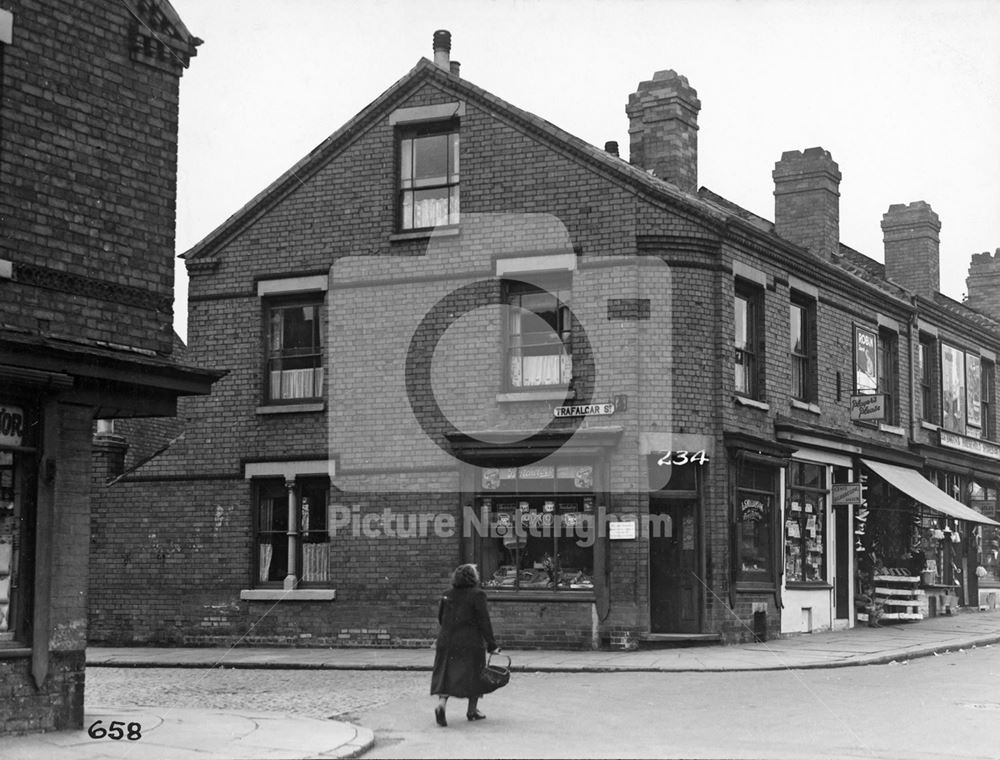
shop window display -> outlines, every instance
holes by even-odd
[[[739,469],[738,477],[736,522],[737,540],[737,580],[748,582],[773,583],[773,514],[775,502],[775,468],[743,462]]]
[[[977,561],[977,573],[979,585],[985,587],[993,587],[1000,586],[1000,527],[985,525],[977,527],[976,541]],[[970,485],[970,506],[983,515],[995,520],[1000,519],[1000,493],[995,483],[983,484],[973,481]]]
[[[789,466],[789,481],[788,506],[785,516],[785,574],[787,582],[826,582],[826,537],[825,533],[827,509],[826,468],[822,465],[794,462]]]
[[[489,526],[480,543],[480,563],[485,587],[506,591],[535,590],[593,590],[593,543],[595,535],[595,502],[592,465],[566,464],[480,469],[480,491],[476,499],[477,512]]]

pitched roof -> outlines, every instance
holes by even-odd
[[[723,223],[729,214],[718,206],[695,195],[687,193],[616,156],[610,154],[563,130],[544,119],[513,105],[460,77],[445,71],[426,58],[422,58],[410,72],[396,82],[343,126],[327,138],[222,224],[180,257],[190,261],[207,255],[275,203],[289,191],[303,182],[305,178],[320,168],[396,103],[425,81],[435,81],[464,96],[488,106],[492,111],[513,121],[537,135],[557,143],[574,157],[618,180],[637,187],[717,223]]]

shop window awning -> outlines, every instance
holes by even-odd
[[[863,464],[899,490],[927,507],[950,517],[982,524],[1000,526],[997,522],[988,518],[963,504],[939,489],[915,469],[862,459]]]

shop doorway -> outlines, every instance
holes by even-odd
[[[698,578],[698,546],[696,501],[652,497],[650,502],[649,561],[650,585],[650,633],[699,633],[700,585]]]
[[[834,530],[835,552],[834,582],[835,586],[835,619],[842,620],[849,620],[851,616],[850,594],[852,579],[851,551],[853,546],[849,515],[850,506],[839,505],[834,508],[835,525]]]

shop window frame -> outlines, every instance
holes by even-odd
[[[779,570],[777,523],[780,516],[781,496],[779,488],[781,465],[746,455],[737,455],[737,463],[733,477],[733,551],[732,555],[734,583],[737,591],[773,591],[777,586]],[[766,497],[767,501],[764,505],[767,511],[766,527],[761,536],[767,539],[766,556],[767,566],[757,571],[745,569],[743,560],[744,530],[742,526],[746,521],[746,497],[754,501],[754,497]],[[768,487],[761,488],[745,484],[744,478],[750,469],[760,473],[767,470],[770,483]]]
[[[783,570],[786,588],[808,589],[813,588],[830,588],[829,577],[829,554],[830,538],[828,534],[829,518],[831,514],[829,473],[827,464],[793,459],[788,465],[786,477],[786,493],[783,532],[783,557],[785,562]],[[821,561],[818,579],[805,579],[805,559],[809,552],[807,535],[809,510],[794,510],[794,504],[807,504],[804,498],[811,495],[818,501],[814,506],[814,525],[818,525]],[[800,534],[797,538],[798,553],[802,561],[802,577],[793,577],[788,564],[791,553],[789,547],[793,540],[790,531],[791,524],[795,524]],[[795,474],[805,468],[815,468],[820,475],[822,485],[817,487],[805,485],[796,481]]]

